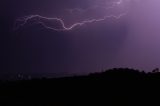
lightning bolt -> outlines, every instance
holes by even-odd
[[[60,18],[52,18],[46,17],[39,15],[31,15],[23,17],[20,18],[16,20],[14,29],[16,30],[20,28],[21,27],[22,27],[30,21],[34,21],[34,22],[39,24],[43,26],[44,28],[53,30],[58,31],[67,31],[72,30],[77,27],[80,26],[82,26],[86,24],[97,22],[103,21],[109,18],[111,18],[116,19],[116,20],[121,18],[123,16],[127,14],[127,12],[123,12],[125,13],[122,13],[118,15],[105,15],[104,17],[97,19],[87,19],[83,21],[79,22],[77,22],[67,27],[65,24],[64,20]],[[117,6],[121,5],[124,1],[125,0],[123,0],[119,0],[111,3],[113,4],[109,7],[105,9],[115,8],[113,7]],[[60,24],[60,28],[56,28],[55,26],[50,26],[46,24],[48,23],[43,22],[45,21],[43,20],[52,22],[54,21],[59,23]],[[79,9],[75,8],[77,9],[73,10],[75,9],[71,10],[71,12],[76,11],[81,11],[81,12],[85,10]]]

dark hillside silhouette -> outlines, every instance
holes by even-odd
[[[144,71],[140,71],[132,69],[124,68],[116,68],[105,71],[101,73],[93,73],[86,76],[79,76],[71,77],[57,78],[49,79],[45,78],[41,79],[23,80],[6,82],[2,81],[0,85],[0,106],[90,106],[94,105],[99,106],[141,106],[145,105],[158,106],[157,103],[159,104],[160,82],[160,76],[159,69],[156,69],[149,73],[145,73]]]

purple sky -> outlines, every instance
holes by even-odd
[[[1,69],[0,73],[14,74],[21,73],[33,74],[54,73],[59,75],[76,74],[81,74],[93,72],[115,67],[127,67],[139,69],[150,70],[160,66],[160,56],[159,58],[160,50],[159,42],[160,26],[160,0],[125,0],[120,4],[113,5],[114,3],[118,3],[119,0],[66,0],[44,0],[2,0],[0,7],[0,28],[1,28],[0,32],[1,58]],[[84,20],[99,19],[111,15],[118,16],[124,13],[125,15],[116,20],[113,16],[102,21],[89,23],[73,28],[73,30],[65,31],[59,31],[48,29],[40,24],[35,24],[38,22],[43,22],[46,26],[63,29],[63,28],[60,22],[55,20],[49,20],[38,17],[33,18],[27,21],[26,25],[22,25],[24,21],[24,16],[38,15],[51,18],[61,18],[67,27],[69,27],[78,22],[83,22]],[[14,31],[15,26],[19,30]],[[16,19],[22,19],[17,22]],[[112,6],[114,8],[107,9]],[[16,25],[14,24],[16,20]]]
[[[159,0],[141,0],[137,5],[132,8],[132,12],[130,12],[129,22],[130,24],[129,33],[125,42],[125,44],[124,48],[121,48],[121,53],[118,58],[119,58],[119,60],[123,59],[124,61],[119,65],[124,66],[128,66],[140,69],[150,70],[156,67],[159,67],[160,65],[160,56],[159,58],[160,50],[160,41],[159,43],[160,35],[160,29],[159,31],[160,25],[160,15],[159,10],[160,10],[159,6],[160,2]]]

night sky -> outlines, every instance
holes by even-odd
[[[143,69],[147,71],[156,68],[160,66],[160,41],[159,43],[160,35],[160,1],[158,0],[82,0],[13,0],[1,0],[0,7],[0,46],[1,50],[0,55],[1,56],[0,63],[0,69],[1,79],[5,74],[12,76],[12,75],[25,74],[32,76],[55,76],[53,77],[68,75],[75,75],[84,74],[92,72],[96,72],[115,67],[128,67],[138,69]],[[70,30],[63,30],[62,24],[58,20],[45,19],[41,17],[34,17],[27,20],[25,24],[24,23],[26,18],[35,15],[42,16],[46,18],[55,18],[62,19],[66,27],[68,28],[74,24],[94,19],[102,19],[104,20],[91,22],[80,26],[77,26]],[[115,17],[111,17],[103,19],[106,16],[115,16]],[[122,15],[120,14],[125,14],[118,18],[114,18]],[[55,28],[62,30],[53,30]],[[47,26],[53,29],[50,29],[45,26]]]

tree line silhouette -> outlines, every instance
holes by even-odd
[[[9,81],[0,81],[0,106],[9,106],[13,105],[18,106],[88,106],[92,105],[101,106],[120,106],[118,105],[126,106],[130,106],[149,105],[153,106],[155,105],[159,105],[160,77],[160,73],[158,67],[151,72],[140,71],[138,70],[126,68],[115,68],[113,69],[107,70],[100,73],[92,73],[88,75],[84,76],[78,76],[58,78],[54,78],[46,79],[48,78],[36,79],[25,80]]]

